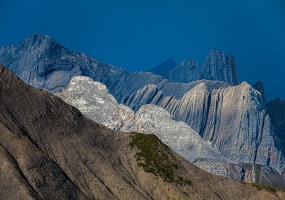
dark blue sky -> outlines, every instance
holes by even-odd
[[[279,96],[285,100],[285,0],[241,0],[237,1],[225,0],[175,0],[171,1],[165,0],[104,0],[100,1],[94,0],[61,1],[57,0],[0,0],[0,17],[1,21],[0,46],[17,45],[27,37],[36,32],[47,34],[69,49],[85,53],[97,60],[133,71],[145,71],[158,64],[168,57],[174,58],[178,63],[187,58],[195,58],[201,65],[212,47],[235,56],[240,80],[252,84],[260,80],[264,82],[266,95],[270,99]]]

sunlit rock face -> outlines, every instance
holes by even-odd
[[[68,103],[76,107],[83,113],[91,119],[112,129],[119,130],[126,121],[133,118],[134,112],[128,107],[122,104],[118,104],[116,100],[109,92],[106,86],[99,82],[94,82],[91,78],[83,76],[74,76],[71,80],[67,88],[57,95],[64,99]]]

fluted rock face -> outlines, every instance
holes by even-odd
[[[194,60],[187,59],[177,66],[166,73],[165,78],[171,81],[178,82],[189,82],[197,80],[205,79],[210,80],[219,80],[228,83],[232,85],[237,85],[239,82],[236,69],[234,58],[232,55],[228,56],[223,52],[220,52],[215,49],[211,49],[209,56],[206,59],[202,66],[199,66],[198,63]]]
[[[177,122],[173,120],[169,112],[160,107],[153,105],[144,105],[135,113],[128,107],[118,103],[113,96],[109,94],[105,85],[98,82],[93,82],[90,78],[81,76],[74,76],[65,90],[61,91],[63,92],[55,94],[68,103],[76,107],[86,116],[94,121],[102,124],[112,129],[131,132],[153,133],[176,152],[189,161],[207,171],[218,175],[227,176],[227,171],[226,162],[230,162],[229,160],[222,156],[218,150],[212,145],[209,143],[204,141],[193,129],[183,122]]]
[[[215,89],[229,87],[229,85],[223,82],[218,81],[198,80],[200,81],[195,81],[188,83],[177,83],[173,82],[163,81],[156,85],[157,84],[151,84],[147,85],[139,90],[124,98],[122,102],[127,105],[131,107],[135,111],[139,109],[142,105],[147,104],[155,104],[162,103],[159,105],[166,104],[170,104],[167,102],[172,100],[175,101],[184,97],[186,93],[187,93],[198,85],[202,84],[206,87],[209,92],[213,91]]]
[[[232,162],[224,157],[223,157],[213,144],[205,141],[188,125],[181,121],[177,122],[172,119],[169,112],[160,107],[148,104],[141,107],[136,113],[133,119],[124,125],[121,129],[121,131],[134,131],[146,133],[153,133],[176,152],[183,157],[197,166],[205,170],[214,174],[224,176],[228,176],[228,173],[226,165],[227,162]]]
[[[77,75],[82,75],[86,74],[95,79],[104,82],[112,82],[125,71],[124,70],[108,65],[101,63],[90,58],[84,54],[71,51],[59,44],[50,37],[42,34],[35,34],[28,38],[16,48],[14,47],[7,47],[2,49],[0,56],[0,63],[5,64],[12,72],[16,74],[24,81],[32,86],[54,92],[60,91],[63,88],[68,84],[72,76]]]
[[[223,87],[218,89],[208,90],[205,83],[200,83],[183,95],[182,99],[178,99],[172,96],[161,96],[161,91],[157,89],[154,85],[143,88],[131,96],[125,103],[132,108],[135,105],[143,105],[146,101],[160,106],[164,108],[172,114],[175,120],[180,120],[186,122],[206,140],[213,142],[216,145],[223,155],[231,160],[238,162],[256,163],[269,166],[281,173],[284,171],[284,155],[283,150],[279,146],[280,141],[275,137],[271,122],[269,117],[266,113],[263,98],[261,93],[253,88],[245,82],[236,86],[230,87]],[[142,92],[148,90],[155,90],[157,96],[153,95],[148,99],[147,96],[148,92]]]

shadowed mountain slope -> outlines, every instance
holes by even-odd
[[[164,74],[173,68],[177,65],[173,59],[169,57],[170,58],[168,58],[163,62],[158,65],[157,65],[150,70],[150,72],[151,72],[155,74],[163,76]]]

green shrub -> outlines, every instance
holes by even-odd
[[[278,189],[272,186],[267,185],[259,183],[255,183],[257,182],[250,184],[255,187],[260,191],[260,190],[265,189],[271,192],[277,192],[278,190]]]
[[[170,150],[166,145],[161,142],[155,135],[151,134],[135,133],[130,134],[131,141],[129,144],[132,149],[136,146],[138,150],[135,155],[138,166],[143,168],[145,172],[154,174],[154,175],[162,177],[164,181],[170,182],[174,182],[186,184],[191,184],[191,180],[185,180],[181,177],[176,178],[174,171],[179,168],[176,163],[176,159],[171,155]]]

